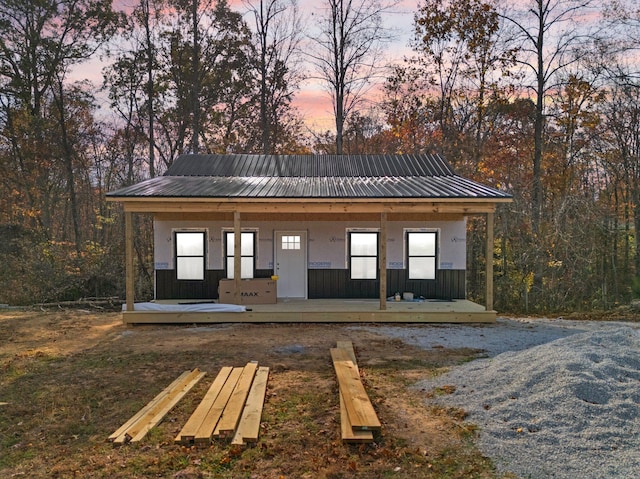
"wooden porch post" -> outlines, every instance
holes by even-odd
[[[235,304],[241,304],[241,232],[241,215],[239,211],[235,211],[234,214],[234,284],[235,282],[234,301]]]
[[[125,212],[125,272],[126,276],[125,283],[126,305],[126,312],[134,311],[135,293],[134,251],[133,222],[132,212]]]
[[[493,287],[493,260],[494,238],[494,213],[487,213],[486,216],[486,291],[486,311],[493,311],[494,294]]]
[[[387,213],[383,211],[380,216],[379,260],[380,282],[380,288],[379,292],[380,300],[380,310],[386,310],[387,286]]]

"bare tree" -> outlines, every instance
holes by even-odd
[[[545,100],[550,90],[559,87],[559,79],[569,66],[574,65],[591,52],[586,45],[594,40],[595,34],[588,16],[595,12],[596,0],[526,0],[520,8],[512,7],[513,11],[501,13],[501,17],[513,28],[514,40],[519,45],[519,54],[516,61],[533,77],[530,87],[535,97],[536,109],[535,113],[534,150],[532,169],[531,202],[532,213],[531,219],[533,235],[539,234],[541,214],[543,206],[542,163],[544,151],[545,109]]]
[[[540,245],[545,238],[540,238],[542,218],[545,204],[543,183],[547,120],[547,98],[552,91],[561,89],[568,77],[567,72],[570,67],[577,65],[593,51],[587,45],[593,45],[596,38],[593,17],[597,0],[526,0],[506,13],[500,13],[507,27],[512,27],[513,42],[518,46],[516,61],[523,69],[525,82],[530,79],[528,86],[535,100],[533,156],[532,160],[530,205],[531,245]],[[535,302],[543,293],[543,280],[548,260],[543,247],[533,254],[529,267],[533,270],[533,292]]]
[[[158,46],[162,29],[162,11],[166,0],[139,0],[128,18],[128,24],[120,36],[119,51],[113,63],[103,69],[103,87],[108,90],[111,108],[116,111],[124,122],[124,135],[131,140],[127,145],[129,162],[128,182],[132,184],[134,176],[133,168],[134,152],[143,144],[143,135],[147,153],[145,161],[149,177],[156,176],[156,163],[157,143],[155,138],[158,97],[160,87],[157,80],[159,69]]]
[[[144,35],[142,44],[142,48],[144,55],[146,70],[146,83],[145,87],[147,102],[148,141],[149,163],[149,177],[155,177],[155,151],[156,147],[155,142],[155,99],[156,95],[155,76],[156,65],[154,40],[153,35],[153,20],[159,18],[162,6],[162,2],[154,4],[152,0],[141,0],[138,8],[135,13],[144,30]]]
[[[292,95],[302,76],[299,59],[300,43],[302,36],[301,18],[296,0],[245,0],[245,5],[254,19],[254,47],[256,51],[256,68],[259,80],[259,97],[261,140],[261,149],[264,154],[274,153],[281,109],[288,107],[292,99]]]
[[[635,273],[635,294],[640,296],[640,232],[640,83],[634,78],[635,74],[631,75],[620,67],[615,76],[604,112],[606,120],[609,140],[611,144],[609,148],[610,153],[607,157],[607,165],[610,175],[616,179],[624,207],[624,212],[618,216],[623,218],[626,237],[624,242],[625,254],[624,268],[628,268],[629,263],[633,262]],[[636,252],[630,262],[630,246],[633,242],[631,250]],[[633,215],[633,225],[630,219]]]
[[[382,75],[382,47],[393,37],[392,31],[383,25],[383,15],[390,12],[398,2],[394,0],[326,0],[323,12],[315,17],[320,32],[311,38],[313,47],[308,54],[317,72],[317,78],[325,82],[333,103],[336,131],[336,153],[342,155],[344,126],[348,117],[363,100],[373,80]]]
[[[112,37],[119,25],[120,17],[112,8],[111,2],[106,0],[46,0],[37,2],[21,0],[7,0],[0,3],[0,128],[4,141],[11,145],[11,154],[6,159],[11,166],[3,168],[6,175],[16,175],[20,182],[26,182],[23,193],[28,199],[30,209],[36,213],[36,220],[47,235],[51,233],[51,221],[45,215],[52,182],[59,179],[48,176],[60,159],[50,153],[50,146],[57,138],[48,136],[47,125],[52,121],[45,109],[51,97],[66,79],[70,68],[91,58],[103,44]],[[74,176],[66,177],[69,192],[72,196],[71,208],[75,226],[76,244],[80,244],[77,206],[74,196]],[[68,156],[63,161],[71,161]]]

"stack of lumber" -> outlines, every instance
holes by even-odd
[[[190,371],[186,371],[160,393],[151,401],[110,436],[108,439],[114,443],[119,445],[131,442],[138,442],[146,435],[149,430],[159,424],[168,412],[179,402],[182,397],[207,374],[196,369]]]
[[[339,341],[336,348],[330,349],[339,387],[341,418],[341,433],[343,442],[358,443],[373,442],[373,432],[380,430],[381,424],[370,400],[362,383],[352,343],[348,341]]]
[[[257,442],[259,434],[260,424],[264,402],[269,371],[269,367],[258,367],[257,362],[250,362],[244,367],[223,367],[198,406],[175,439],[175,443],[185,445],[209,445],[214,438],[230,439],[233,445],[243,445]]]

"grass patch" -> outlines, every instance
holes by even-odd
[[[88,321],[86,316],[67,313],[63,321],[31,314],[28,321],[13,321],[12,327],[30,326],[28,331],[15,330],[24,347],[2,357],[0,401],[8,403],[0,407],[0,477],[59,478],[191,478],[250,479],[311,478],[315,479],[380,478],[408,479],[496,478],[491,464],[472,445],[477,430],[465,422],[461,411],[424,407],[424,394],[409,387],[420,377],[426,377],[469,356],[469,352],[419,351],[397,342],[362,340],[358,356],[366,388],[384,426],[372,444],[356,445],[343,444],[340,437],[338,390],[328,350],[339,339],[359,333],[334,325],[282,326],[248,325],[199,333],[171,326],[125,328],[99,316]],[[242,366],[252,359],[272,368],[258,444],[241,449],[219,440],[207,447],[183,447],[172,443],[222,366]],[[196,367],[209,373],[140,443],[116,448],[105,439],[181,373]],[[46,334],[55,338],[59,324],[64,324],[65,349],[48,353],[42,338],[34,338],[34,347],[28,343],[28,334]],[[304,354],[282,354],[278,346],[301,343],[305,346]],[[97,332],[91,328],[92,321],[102,328]],[[91,344],[86,342],[88,333],[93,334]]]

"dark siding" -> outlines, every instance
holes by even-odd
[[[406,275],[406,270],[387,270],[387,297],[391,296],[396,292],[412,292],[416,297],[420,296],[431,299],[462,299],[466,298],[465,275],[465,270],[438,270],[437,280],[407,280]],[[349,299],[354,298],[379,298],[379,281],[349,280],[349,270],[321,269],[311,269],[309,273],[309,299],[341,298]]]
[[[438,270],[437,280],[406,280],[406,270],[391,269],[387,271],[387,297],[391,296],[396,292],[412,292],[417,297],[421,296],[430,299],[441,299],[445,300],[465,298],[465,270]],[[346,299],[369,298],[379,298],[379,282],[367,280],[349,280],[349,270],[323,269],[310,269],[308,280],[308,295],[310,299],[342,298]],[[220,270],[206,270],[205,281],[176,281],[175,270],[156,270],[156,299],[218,299],[218,281],[226,277],[225,272]],[[268,278],[273,274],[273,270],[256,270],[255,278]]]
[[[177,281],[175,270],[156,270],[156,299],[160,300],[173,299],[218,299],[218,284],[220,280],[226,278],[226,273],[222,270],[205,270],[205,281]],[[272,270],[256,270],[255,275],[256,278],[269,278],[273,274]]]

